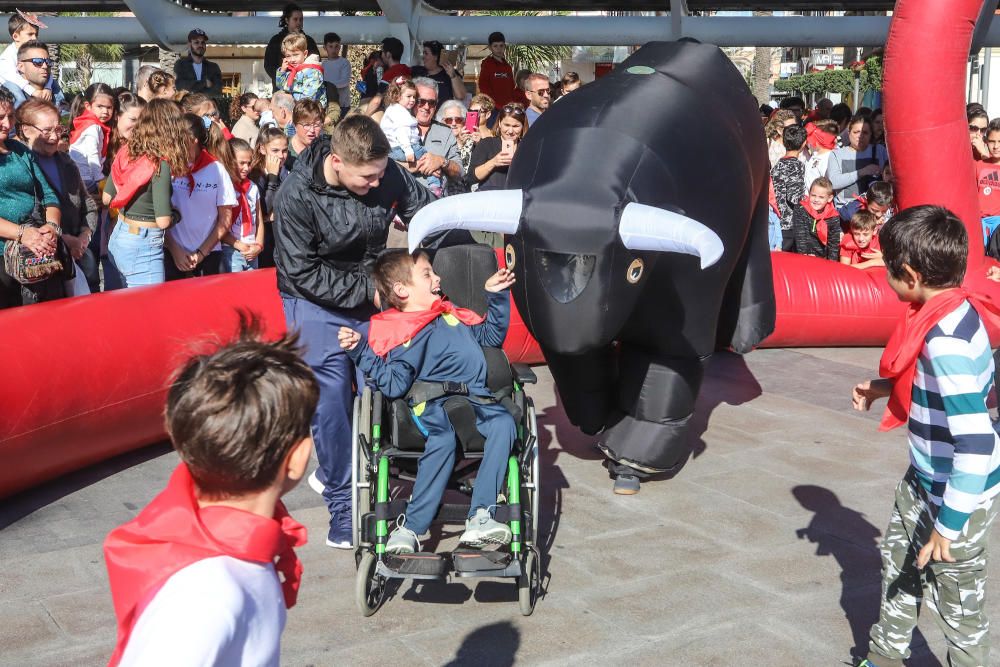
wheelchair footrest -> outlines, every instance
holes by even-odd
[[[416,576],[423,577],[442,577],[447,573],[448,567],[447,558],[439,554],[418,552],[410,554],[386,554],[383,561],[386,567],[395,574],[410,577]]]
[[[513,559],[512,554],[508,552],[494,551],[464,550],[455,550],[451,556],[453,565],[456,573],[470,573],[501,572],[507,569]]]

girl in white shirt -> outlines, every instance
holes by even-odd
[[[94,83],[74,100],[72,109],[73,121],[73,129],[70,136],[70,156],[78,168],[88,191],[92,194],[97,194],[98,184],[105,178],[104,167],[111,135],[111,126],[115,105],[113,92],[110,87],[102,83]]]
[[[257,259],[263,249],[264,235],[263,213],[259,200],[259,189],[249,177],[253,160],[254,152],[248,142],[238,138],[229,141],[234,155],[239,179],[235,186],[238,203],[233,209],[233,223],[223,238],[221,272],[225,273],[246,271],[257,268]]]
[[[165,272],[167,280],[216,274],[220,272],[222,257],[220,242],[232,224],[233,208],[238,202],[232,177],[223,164],[207,151],[209,132],[203,117],[185,113],[193,134],[189,155],[191,174],[172,179],[171,205],[180,215],[180,221],[168,230],[166,237]]]

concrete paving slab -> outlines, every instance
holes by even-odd
[[[321,498],[303,485],[288,496],[285,503],[311,531],[312,541],[300,551],[306,573],[298,605],[290,612],[283,642],[284,665],[384,665],[388,661],[416,665],[608,664],[613,665],[839,665],[864,638],[879,604],[877,544],[889,515],[895,486],[907,464],[904,432],[877,433],[878,413],[858,414],[850,411],[849,388],[875,372],[878,350],[760,350],[745,357],[717,354],[710,363],[694,425],[693,456],[673,479],[648,482],[636,498],[615,497],[593,441],[569,424],[547,370],[538,368],[539,384],[529,388],[538,408],[542,456],[542,539],[547,567],[546,592],[532,617],[519,616],[512,581],[468,580],[401,586],[377,614],[365,620],[354,607],[354,556],[324,547],[327,514]],[[5,500],[0,509],[0,665],[103,665],[114,643],[115,628],[100,547],[106,531],[134,516],[162,487],[178,459],[165,445],[136,451]],[[940,665],[945,657],[944,641],[926,614],[921,623],[910,665]],[[454,546],[457,530],[435,531],[429,545]],[[995,618],[1000,609],[996,591],[989,591],[988,608]],[[995,552],[1000,540],[995,532],[990,545]]]

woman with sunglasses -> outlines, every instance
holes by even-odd
[[[511,103],[501,108],[496,120],[492,137],[481,139],[473,150],[467,175],[469,186],[482,190],[505,189],[508,170],[517,148],[518,143],[528,130],[524,107],[519,104]]]
[[[50,186],[29,148],[13,139],[14,111],[14,96],[7,88],[0,86],[0,191],[3,195],[0,199],[0,253],[4,249],[6,242],[19,241],[37,256],[56,255],[61,227],[61,212],[58,198]],[[29,285],[21,285],[5,272],[4,263],[0,260],[0,309],[62,298],[65,294],[62,275],[58,273],[43,281]],[[32,220],[37,203],[43,207],[44,220]]]
[[[990,153],[986,145],[986,132],[990,121],[987,112],[980,106],[972,106],[967,112],[968,128],[973,151],[973,157],[977,160],[984,160],[990,158]]]
[[[442,62],[441,57],[443,46],[440,41],[423,41],[422,65],[414,66],[411,71],[411,78],[427,77],[438,82],[438,103],[443,104],[451,99],[462,100],[466,98],[467,93],[462,76],[450,62],[446,60]]]
[[[436,120],[449,128],[455,137],[458,148],[459,161],[462,165],[463,173],[467,173],[473,150],[480,137],[478,132],[469,132],[465,126],[467,115],[466,107],[457,100],[453,99],[445,102],[441,105],[437,113]],[[461,194],[468,191],[468,187],[464,179],[447,179],[445,195]]]
[[[100,280],[97,260],[93,252],[88,246],[98,227],[98,206],[87,190],[78,168],[70,156],[59,152],[58,147],[62,131],[59,110],[51,103],[32,99],[18,108],[15,114],[19,137],[30,150],[49,184],[57,196],[61,213],[62,238],[71,256],[86,278],[90,291],[94,293],[100,290]]]

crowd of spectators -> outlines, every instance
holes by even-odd
[[[347,115],[364,114],[379,122],[392,148],[391,157],[437,197],[505,186],[507,169],[527,128],[547,109],[557,88],[564,96],[582,85],[573,71],[555,83],[539,72],[515,72],[506,58],[506,40],[501,32],[488,35],[489,50],[473,91],[440,41],[423,42],[419,66],[405,65],[402,41],[387,36],[355,81],[339,35],[332,32],[323,35],[324,60],[315,39],[306,34],[302,10],[288,4],[266,49],[263,65],[275,88],[270,99],[248,92],[227,96],[220,66],[206,57],[211,37],[198,27],[189,31],[186,51],[171,71],[145,64],[122,89],[96,82],[68,100],[54,75],[48,45],[38,39],[45,25],[33,15],[17,12],[8,23],[12,43],[0,55],[0,187],[6,193],[0,208],[0,241],[20,243],[24,251],[61,260],[61,270],[38,282],[22,284],[0,267],[0,308],[65,297],[274,265],[273,204],[278,191],[304,152],[316,141],[328,142],[334,127]],[[359,105],[350,103],[354,89],[362,95]]]

